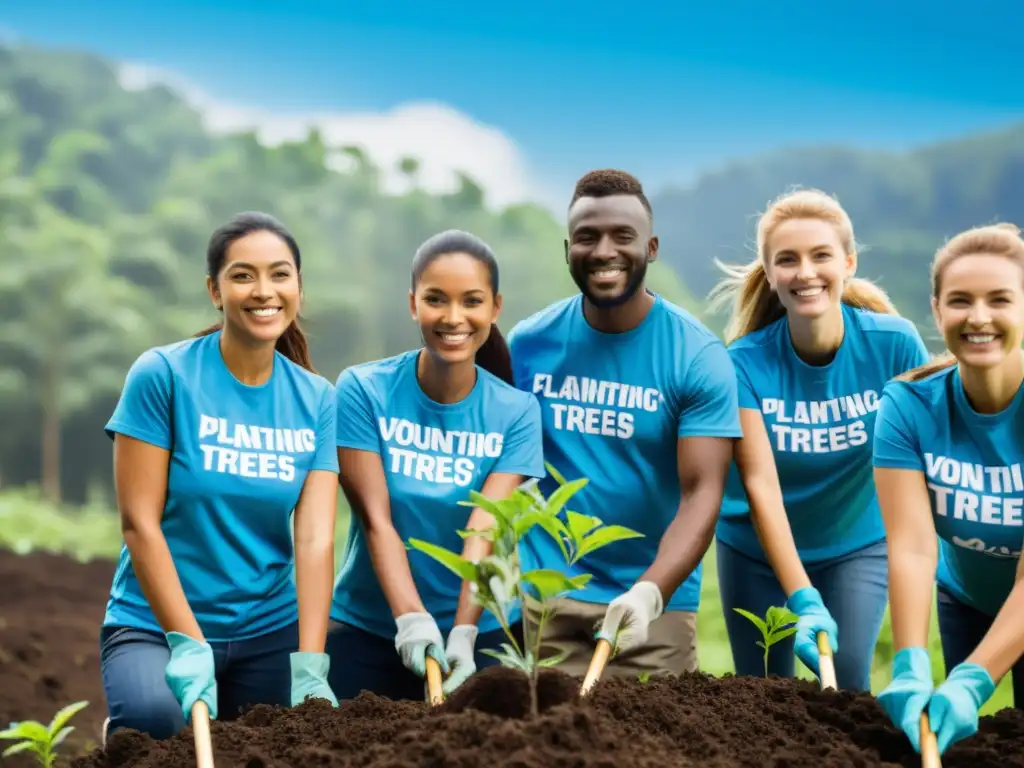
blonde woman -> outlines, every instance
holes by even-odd
[[[885,535],[872,480],[871,452],[874,421],[883,387],[891,378],[927,361],[925,346],[912,323],[898,316],[883,290],[856,276],[857,251],[851,219],[834,197],[817,190],[800,190],[778,197],[761,217],[757,229],[757,259],[745,269],[733,270],[716,291],[716,299],[733,297],[733,313],[727,333],[729,351],[737,371],[743,439],[738,443],[716,531],[721,596],[737,675],[765,674],[757,629],[733,609],[740,608],[763,616],[769,606],[785,604],[800,617],[796,636],[771,650],[769,674],[794,675],[794,653],[814,674],[819,674],[816,635],[824,630],[835,653],[837,685],[850,690],[869,690],[871,663],[886,604],[887,566]]]
[[[1024,706],[1024,588],[1018,566],[1022,546],[1024,495],[1024,353],[1024,242],[1013,225],[993,225],[963,231],[938,251],[932,268],[933,314],[950,353],[907,374],[885,387],[876,427],[874,458],[876,483],[889,543],[891,612],[895,651],[892,683],[877,697],[896,725],[905,731],[916,749],[920,748],[919,719],[926,708],[941,751],[977,731],[979,710],[992,695],[997,681],[1012,670],[1014,707]],[[933,586],[938,581],[938,620],[947,679],[934,691],[927,643]]]

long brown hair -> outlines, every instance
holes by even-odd
[[[974,227],[957,234],[936,252],[930,269],[933,301],[937,301],[940,295],[942,276],[945,269],[952,261],[967,255],[987,254],[1000,256],[1016,261],[1024,270],[1024,241],[1021,237],[1021,230],[1015,225],[1008,222]],[[920,380],[957,364],[957,358],[948,350],[928,362],[902,374],[896,380],[912,382]]]
[[[244,212],[236,215],[212,233],[207,249],[207,273],[215,282],[225,262],[228,247],[238,239],[258,231],[268,231],[276,235],[286,243],[292,255],[301,281],[301,253],[295,239],[279,221],[271,215],[260,212]],[[317,373],[312,364],[307,340],[297,317],[276,341],[275,349],[291,361],[313,373]],[[223,329],[223,323],[219,322],[195,334],[197,338]]]
[[[784,316],[785,309],[768,282],[765,266],[768,257],[767,244],[771,235],[781,223],[794,219],[816,219],[833,225],[846,254],[856,254],[857,247],[850,217],[834,197],[818,189],[802,189],[783,194],[774,200],[760,217],[757,229],[757,257],[745,266],[726,265],[716,261],[727,276],[710,291],[711,311],[724,304],[732,303],[732,312],[725,334],[727,343],[765,327]],[[848,305],[880,313],[898,314],[886,292],[870,281],[862,278],[853,278],[846,282],[841,301]]]

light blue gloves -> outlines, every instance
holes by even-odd
[[[818,590],[812,587],[805,587],[794,592],[787,600],[787,608],[798,616],[797,630],[794,639],[796,657],[816,675],[820,676],[817,636],[820,631],[826,632],[832,653],[839,651],[838,626],[825,606]]]
[[[171,690],[181,706],[186,723],[191,723],[191,713],[193,705],[199,700],[204,701],[208,707],[210,719],[217,719],[217,685],[215,675],[215,664],[212,649],[208,643],[197,641],[189,636],[178,632],[170,632],[165,635],[171,651],[171,657],[165,668],[165,678]]]
[[[901,650],[895,655],[893,663],[893,678],[889,685],[877,695],[877,699],[895,726],[901,729],[907,736],[916,752],[920,753],[920,716],[927,705],[934,689],[928,652],[922,647],[909,647]]]
[[[445,676],[449,673],[449,665],[446,657],[444,640],[434,619],[429,613],[417,612],[409,612],[396,618],[397,631],[395,641],[395,647],[400,656],[405,667],[422,679],[426,674],[426,659],[428,655],[438,661]]]
[[[330,665],[330,658],[326,653],[304,652],[293,652],[290,656],[291,682],[291,703],[293,707],[302,703],[309,697],[326,699],[334,706],[338,705],[337,700],[327,681],[327,677]]]
[[[442,689],[445,696],[450,695],[456,688],[467,680],[476,670],[474,650],[479,628],[475,625],[457,625],[449,632],[446,649],[446,657],[452,672],[443,683]]]
[[[928,706],[929,725],[936,736],[938,748],[941,755],[952,743],[973,735],[978,729],[979,711],[995,691],[995,683],[986,669],[974,663],[964,662],[954,668],[932,696]]]

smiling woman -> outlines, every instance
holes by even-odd
[[[496,501],[506,497],[527,478],[544,477],[540,406],[532,394],[514,389],[508,349],[495,324],[502,307],[497,260],[488,245],[462,231],[447,231],[426,240],[413,257],[409,309],[422,334],[423,346],[383,360],[357,365],[343,371],[337,383],[338,453],[342,487],[359,524],[350,527],[347,555],[336,585],[328,650],[334,664],[329,682],[340,698],[354,698],[364,689],[392,699],[422,699],[427,656],[435,658],[447,675],[443,689],[448,694],[478,668],[496,662],[484,650],[498,650],[506,637],[501,625],[519,627],[517,614],[498,618],[472,603],[470,587],[432,558],[406,548],[405,542],[415,537],[464,554],[467,561],[483,560],[490,552],[490,543],[476,536],[461,540],[459,530],[488,528],[494,521],[485,510],[461,507],[474,490]]]
[[[146,351],[132,367],[106,431],[114,441],[115,487],[125,541],[101,632],[102,674],[110,717],[107,732],[130,727],[162,739],[184,728],[197,701],[205,702],[211,716],[229,720],[250,704],[296,704],[309,695],[334,700],[326,681],[328,658],[324,652],[333,577],[334,525],[338,484],[333,393],[330,383],[311,371],[304,337],[296,324],[301,296],[299,247],[280,223],[263,213],[246,213],[238,215],[211,235],[207,253],[207,289],[225,321],[193,338]]]

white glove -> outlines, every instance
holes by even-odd
[[[436,622],[428,612],[409,612],[396,618],[397,632],[395,639],[395,646],[405,666],[419,677],[426,677],[426,656],[430,655],[440,663],[443,673],[448,674],[448,665],[444,651],[444,641]]]
[[[623,652],[643,645],[647,642],[649,624],[663,613],[663,600],[660,590],[652,581],[639,581],[625,593],[616,598],[609,604],[598,636],[610,642],[617,652]]]
[[[443,692],[447,696],[473,674],[476,670],[474,648],[478,633],[477,625],[464,624],[453,627],[448,636],[446,651],[447,660],[451,668],[451,674],[445,681],[443,685]]]

